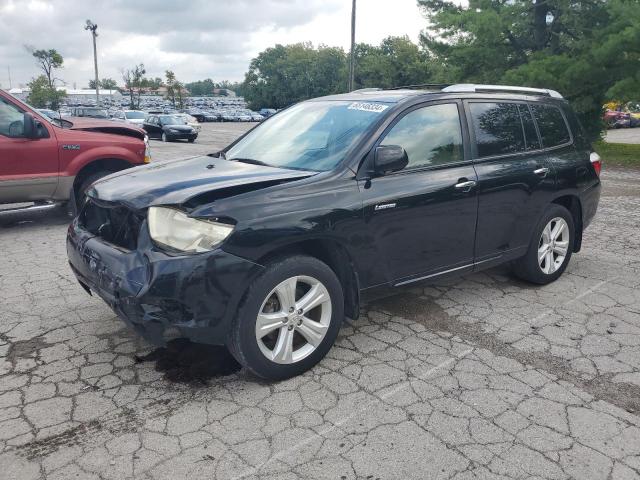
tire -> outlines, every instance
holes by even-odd
[[[188,141],[190,143],[194,143],[196,139],[194,138],[189,138]]]
[[[161,136],[161,140],[164,142],[168,142],[169,140],[166,134],[166,133],[163,132]]]
[[[312,257],[300,255],[277,258],[266,265],[264,272],[250,284],[246,292],[232,326],[227,346],[237,361],[254,374],[267,380],[281,380],[301,374],[316,365],[327,353],[335,341],[344,318],[344,298],[341,284],[333,271],[324,263]],[[295,307],[293,313],[287,307],[286,291],[294,291]],[[305,299],[316,298],[316,306],[300,314],[299,308],[303,308]],[[257,330],[259,313],[266,331],[260,339]],[[289,349],[280,348],[290,338]],[[297,285],[294,290],[286,288],[292,285]],[[309,337],[314,338],[314,345],[309,341]]]
[[[527,253],[514,263],[513,273],[519,278],[528,282],[541,285],[548,284],[558,279],[566,269],[572,255],[575,239],[575,227],[572,215],[565,207],[555,204],[551,204],[536,226]],[[556,238],[551,241],[554,231],[558,232]],[[566,253],[562,254],[566,244]],[[565,225],[562,229],[562,221]]]
[[[80,212],[85,202],[86,191],[93,183],[101,178],[111,174],[114,172],[107,170],[100,170],[87,176],[79,185],[74,191],[75,199],[75,205],[73,208],[74,213],[76,214]]]

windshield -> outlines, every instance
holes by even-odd
[[[226,152],[226,159],[250,160],[277,167],[318,171],[330,170],[343,160],[347,152],[360,138],[363,132],[379,118],[381,114],[388,106],[382,103],[369,102],[329,101],[313,101],[301,103],[279,113],[252,131]]]
[[[174,116],[168,115],[164,115],[159,117],[161,124],[166,125],[182,125],[185,123],[183,119],[178,118]]]
[[[130,111],[132,112],[125,112],[125,117],[128,119],[145,119],[146,116],[144,112]]]

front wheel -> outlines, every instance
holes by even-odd
[[[163,132],[161,138],[163,142],[168,142],[168,138],[166,134],[166,133]]]
[[[228,346],[231,352],[240,363],[259,377],[272,380],[285,379],[302,373],[316,365],[326,354],[334,343],[344,317],[344,303],[342,287],[334,272],[324,263],[312,257],[298,255],[275,260],[267,265],[264,272],[251,284],[240,307],[231,332]]]
[[[548,209],[536,228],[528,250],[525,256],[516,261],[514,265],[514,273],[520,278],[533,283],[544,285],[552,282],[561,276],[568,264],[572,254],[575,238],[575,228],[572,215],[564,206],[553,204]]]

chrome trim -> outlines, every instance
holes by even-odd
[[[460,189],[470,189],[476,186],[476,181],[470,180],[471,181],[467,181],[459,183],[455,185],[455,188]]]
[[[560,93],[554,90],[527,87],[504,85],[471,84],[470,84],[455,84],[444,88],[440,91],[447,93],[470,93],[491,91],[492,92],[504,92],[515,93],[534,94],[550,96],[550,97],[562,99],[564,98]]]
[[[407,280],[394,284],[394,287],[400,286],[431,278],[435,277],[460,270],[474,266],[476,264],[472,263],[463,266],[454,268],[440,272],[412,279]]]

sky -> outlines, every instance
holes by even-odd
[[[64,58],[64,68],[57,74],[69,88],[85,88],[93,75],[93,53],[90,33],[83,28],[88,18],[98,25],[98,65],[100,78],[111,77],[122,85],[121,70],[144,62],[148,77],[164,77],[164,70],[172,69],[180,81],[187,82],[207,78],[236,81],[242,80],[250,62],[261,51],[277,43],[286,44],[310,40],[315,45],[342,46],[347,52],[350,40],[351,0],[191,0],[187,2],[172,0],[0,0],[0,87],[9,88],[9,68],[13,87],[22,86],[40,73],[25,46],[41,49],[55,48]],[[388,35],[406,35],[416,43],[427,22],[414,0],[357,0],[356,41],[377,44]]]

